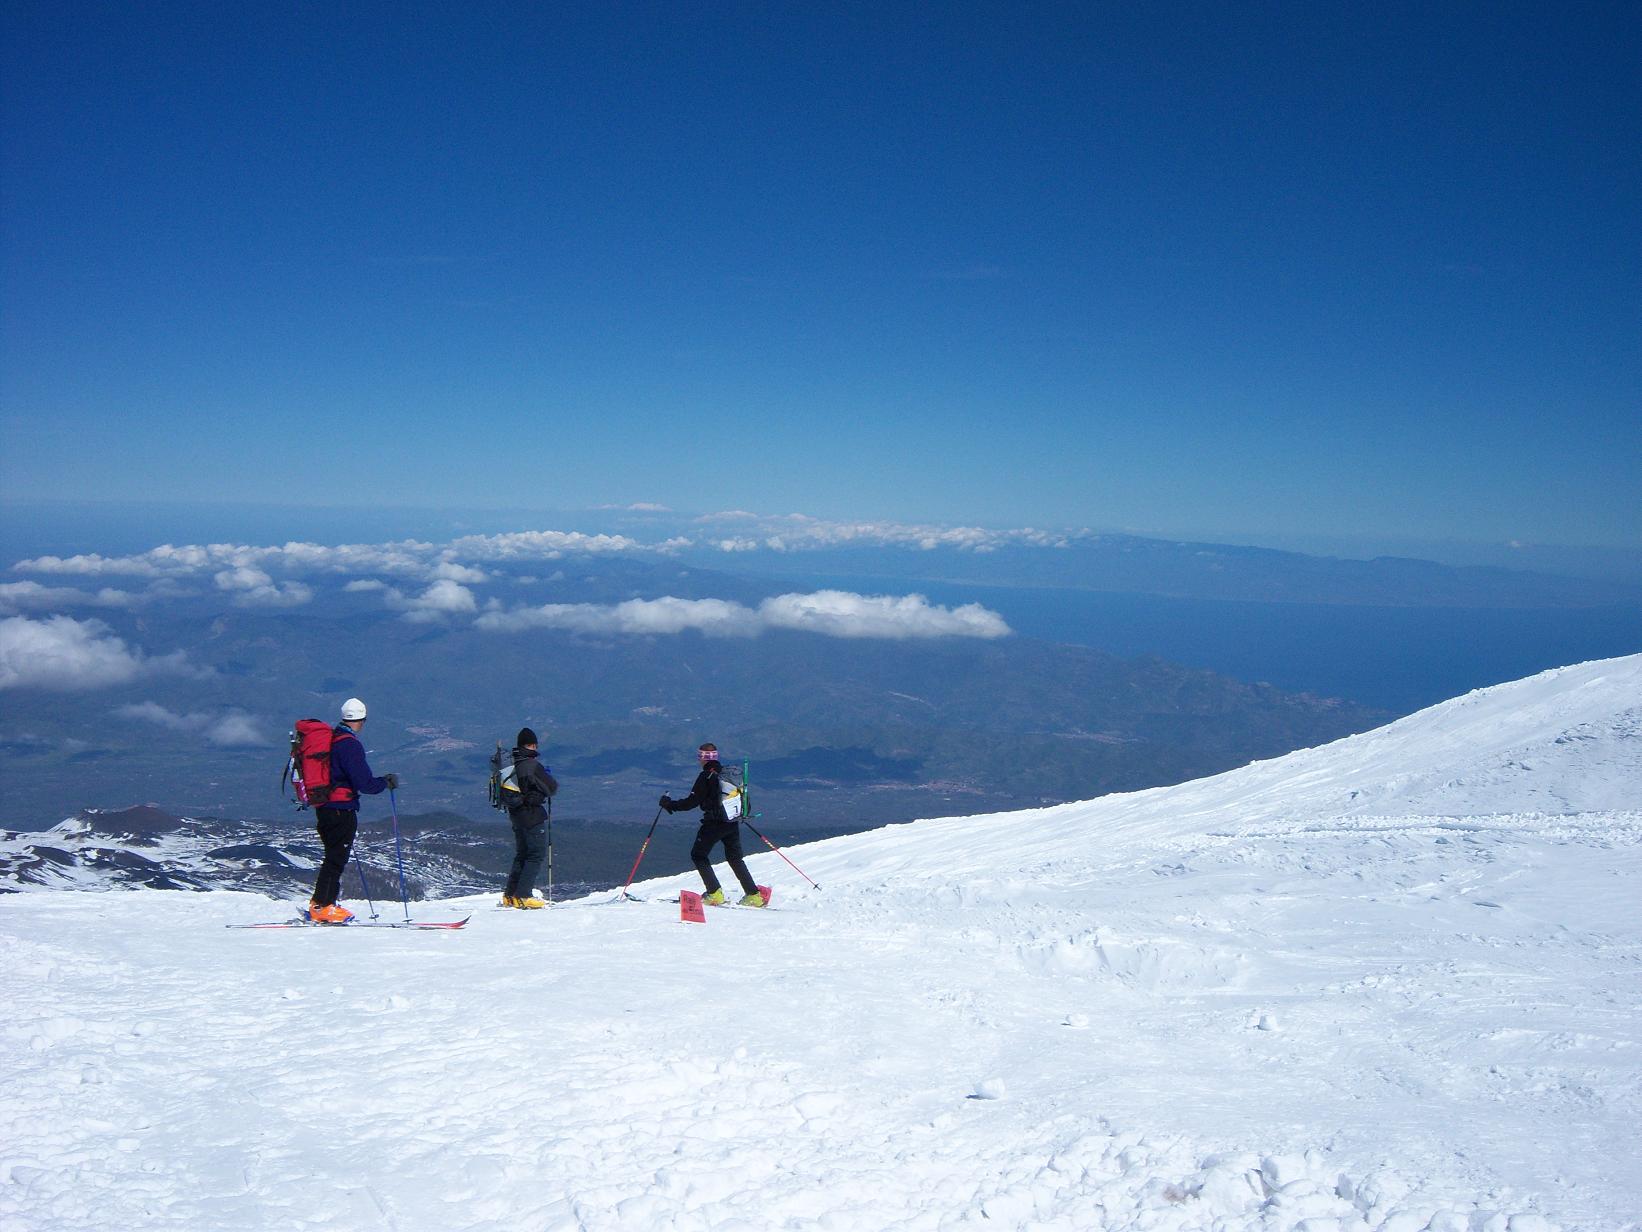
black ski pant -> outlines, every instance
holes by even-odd
[[[528,823],[513,820],[512,824],[515,840],[515,852],[504,893],[509,897],[532,897],[535,883],[545,858],[547,849],[546,824],[540,821]]]
[[[346,810],[321,807],[316,809],[316,828],[324,848],[324,855],[316,880],[313,893],[313,903],[321,907],[335,904],[339,898],[341,879],[349,861],[357,830],[358,815],[356,810]]]
[[[691,860],[703,880],[707,893],[711,894],[721,888],[710,861],[711,850],[722,841],[726,860],[746,894],[756,893],[757,887],[745,865],[739,821],[718,822],[708,821],[702,824],[690,853]]]

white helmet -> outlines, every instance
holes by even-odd
[[[367,716],[367,709],[364,702],[357,698],[350,698],[342,704],[341,717],[344,721],[364,720]]]

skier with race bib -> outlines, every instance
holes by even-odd
[[[676,802],[666,793],[660,797],[659,806],[670,814],[700,808],[703,814],[703,820],[690,853],[691,859],[704,883],[703,901],[709,905],[724,905],[725,896],[711,863],[711,850],[722,842],[726,860],[745,893],[738,905],[763,908],[765,901],[745,864],[739,822],[728,817],[725,809],[719,754],[715,744],[708,742],[698,748],[698,758],[701,768],[690,795]]]

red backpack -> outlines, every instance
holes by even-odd
[[[330,803],[334,792],[352,794],[348,788],[334,788],[331,779],[331,757],[335,736],[332,726],[322,721],[313,719],[301,719],[296,722],[292,731],[290,757],[282,777],[282,797],[287,782],[293,787],[296,808],[321,807]]]

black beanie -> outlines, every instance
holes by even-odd
[[[528,727],[520,728],[516,742],[516,747],[525,747],[537,745],[538,741],[536,733]]]

